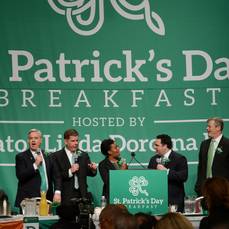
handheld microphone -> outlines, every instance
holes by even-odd
[[[156,158],[156,163],[158,164],[162,164],[162,159],[160,158]]]
[[[36,153],[38,155],[42,154],[41,153],[41,149],[39,148],[37,148]]]
[[[78,164],[79,162],[78,155],[73,155],[74,159],[74,164]]]
[[[122,164],[126,164],[126,159],[124,158],[119,157],[118,160],[118,165],[121,166]]]
[[[41,155],[41,149],[39,148],[37,148],[36,153],[37,155]],[[42,164],[42,160],[40,163],[40,167]]]

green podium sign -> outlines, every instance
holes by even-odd
[[[131,213],[144,212],[151,213],[155,215],[159,215],[168,212],[168,190],[167,173],[166,171],[150,170],[110,170],[110,203],[119,204],[124,204],[128,209]]]

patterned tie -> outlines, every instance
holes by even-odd
[[[76,172],[74,175],[74,188],[77,189],[79,188],[78,178]],[[78,162],[78,155],[75,153],[73,153],[72,156],[72,164],[77,164]]]
[[[206,177],[209,178],[207,177],[212,177],[212,166],[215,150],[215,145],[214,147],[215,140],[211,140],[208,151],[207,164],[207,172]]]

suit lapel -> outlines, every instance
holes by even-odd
[[[62,158],[63,162],[63,165],[69,168],[71,167],[71,164],[69,160],[66,152],[64,148],[63,150]]]
[[[25,153],[25,155],[28,161],[32,161],[33,164],[35,161],[34,157],[31,151],[30,150],[29,148]]]
[[[174,151],[171,151],[170,155],[169,156],[169,162],[168,162],[166,167],[169,168],[170,168],[173,163],[175,159],[175,155]]]

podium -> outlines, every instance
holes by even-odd
[[[167,171],[153,170],[110,170],[110,203],[117,204],[124,204],[128,209],[131,213],[135,213],[140,212],[150,213],[154,215],[159,215],[164,214],[168,212],[168,186]]]

